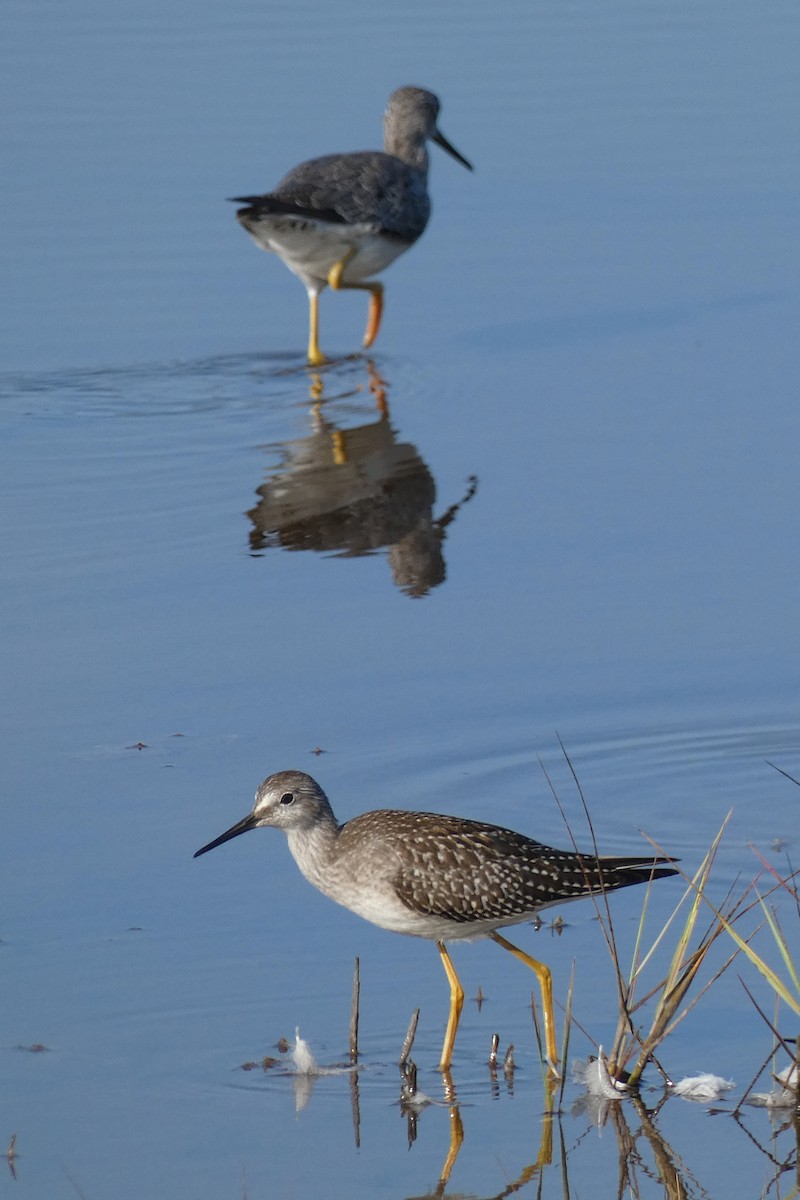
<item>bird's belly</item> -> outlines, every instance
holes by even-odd
[[[277,254],[291,271],[308,284],[317,285],[327,280],[329,271],[355,250],[348,260],[342,275],[342,283],[357,283],[382,271],[408,248],[408,243],[375,231],[371,226],[349,226],[302,218],[266,215],[248,226],[248,231],[259,246]]]
[[[360,917],[386,930],[416,936],[438,936],[434,934],[429,935],[422,931],[419,916],[407,908],[397,897],[392,890],[388,891],[380,886],[366,888],[363,884],[348,895],[346,907]],[[336,894],[331,897],[341,903],[340,899]]]
[[[442,941],[469,940],[484,937],[495,930],[510,925],[519,924],[531,920],[534,914],[530,913],[499,919],[494,918],[457,921],[443,916],[417,911],[408,907],[399,900],[394,891],[387,892],[381,888],[367,889],[362,887],[356,896],[355,889],[349,894],[346,907],[364,919],[386,930],[407,935]]]

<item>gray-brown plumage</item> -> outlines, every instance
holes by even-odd
[[[304,876],[325,895],[384,929],[435,940],[451,983],[451,1014],[441,1066],[448,1067],[463,996],[444,942],[489,935],[535,969],[542,985],[548,1058],[555,1060],[555,1041],[548,969],[500,937],[498,929],[533,919],[541,909],[563,902],[676,874],[670,860],[653,856],[602,857],[555,849],[506,828],[451,816],[399,810],[372,810],[339,826],[323,789],[309,776],[296,770],[271,774],[258,788],[252,813],[195,853],[195,857],[246,831],[263,826],[274,826],[286,832],[291,853]]]
[[[427,225],[431,207],[427,189],[428,161],[427,140],[432,140],[471,171],[471,165],[447,140],[436,125],[440,102],[433,93],[417,87],[402,87],[390,95],[384,119],[384,150],[325,155],[300,164],[289,172],[270,193],[233,198],[246,206],[238,210],[237,219],[261,248],[276,253],[307,288],[310,310],[308,362],[315,366],[325,361],[318,342],[318,296],[325,287],[362,289],[372,293],[364,345],[371,345],[378,333],[382,311],[382,284],[369,281],[418,240]]]

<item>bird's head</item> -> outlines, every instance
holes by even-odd
[[[288,833],[312,829],[322,823],[335,823],[330,805],[321,787],[307,774],[297,771],[283,771],[268,776],[258,788],[252,811],[222,834],[197,851],[193,857],[197,857],[239,835],[259,827],[276,827]]]

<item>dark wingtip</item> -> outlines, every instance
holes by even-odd
[[[652,878],[664,878],[674,876],[680,874],[680,872],[677,868],[666,866],[656,866],[652,871]],[[676,862],[681,860],[671,859],[670,862]]]
[[[266,215],[277,215],[324,222],[330,224],[346,224],[349,219],[334,209],[315,207],[300,200],[287,199],[270,194],[228,197],[228,202],[244,205],[237,215],[250,212],[253,216]]]

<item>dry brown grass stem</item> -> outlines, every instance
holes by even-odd
[[[626,971],[622,965],[606,890],[591,896],[616,978],[619,1014],[608,1070],[613,1074],[630,1068],[629,1083],[636,1088],[647,1063],[654,1060],[655,1052],[742,952],[766,979],[777,997],[800,1016],[800,965],[795,961],[775,910],[766,901],[779,890],[788,893],[800,918],[800,892],[796,883],[800,873],[790,868],[788,875],[780,873],[755,849],[763,870],[772,877],[771,887],[763,894],[757,891],[761,873],[738,895],[734,895],[735,883],[719,903],[711,902],[706,891],[723,835],[732,816],[728,813],[697,871],[691,877],[679,869],[685,884],[684,893],[661,929],[645,943],[645,924],[653,879],[646,888],[630,966]],[[681,913],[683,917],[665,975],[642,995],[637,995],[646,971]],[[697,992],[697,975],[708,962],[710,950],[724,932],[730,935],[736,947]],[[781,978],[750,945],[766,924],[785,968],[786,979]],[[558,742],[579,795],[595,856],[601,858],[592,820],[578,775],[560,736]],[[543,762],[539,762],[576,853],[580,851],[554,785]],[[733,927],[755,909],[760,910],[761,922],[745,936]],[[699,928],[699,914],[706,905],[713,915],[705,929]],[[647,1029],[642,1029],[640,1011],[648,1004],[652,1010]],[[656,855],[670,858],[660,845],[648,837]],[[542,1052],[536,1007],[532,1002],[533,1019]],[[569,1011],[567,1024],[582,1028]],[[798,780],[776,767],[783,776],[800,785]],[[688,1000],[689,991],[694,988],[696,993]],[[566,1037],[562,1061],[566,1061]]]
[[[420,1009],[416,1008],[412,1014],[406,1034],[403,1042],[399,1064],[401,1068],[405,1066],[411,1051],[415,1037],[420,1013]]]
[[[800,969],[794,961],[788,942],[779,923],[775,910],[766,904],[766,900],[777,891],[786,888],[794,897],[797,890],[788,886],[791,879],[796,878],[796,871],[787,879],[779,879],[764,896],[757,891],[758,876],[746,891],[754,891],[756,898],[748,908],[760,906],[764,917],[761,929],[765,923],[769,927],[775,945],[782,959],[790,982],[785,982],[757,951],[749,945],[752,937],[745,939],[734,928],[728,914],[719,913],[705,896],[705,900],[715,913],[719,922],[752,964],[766,980],[773,991],[796,1015],[800,1016]]]
[[[702,932],[697,931],[698,918],[713,865],[725,830],[730,819],[729,812],[694,877],[681,873],[686,883],[685,892],[669,919],[657,936],[647,954],[639,958],[640,942],[628,978],[630,992],[624,996],[613,1053],[613,1066],[623,1066],[636,1056],[629,1082],[633,1086],[638,1085],[642,1072],[656,1050],[670,1035],[702,996],[723,974],[735,958],[738,950],[728,957],[695,999],[679,1012],[712,946],[726,928],[720,911]],[[690,897],[691,901],[665,977],[649,996],[656,995],[655,1009],[647,1033],[636,1030],[635,1041],[630,1037],[629,1031],[633,1024],[633,1015],[643,1001],[633,1003],[635,987],[639,974],[665,936],[674,919]],[[721,906],[728,924],[738,920],[746,909],[744,901],[748,892],[733,901],[730,889]],[[648,839],[659,853],[664,853],[656,842]]]
[[[725,972],[758,930],[745,937],[736,934],[737,946],[692,999],[688,998],[715,942],[758,903],[759,899],[750,899],[752,884],[736,897],[732,886],[718,906],[711,904],[706,895],[709,880],[723,836],[731,817],[728,813],[697,871],[691,877],[679,869],[685,884],[684,893],[663,926],[645,943],[645,925],[653,880],[646,889],[630,965],[626,971],[622,965],[606,892],[596,898],[595,905],[616,978],[618,997],[618,1021],[609,1062],[610,1073],[630,1070],[629,1085],[635,1089],[647,1063],[653,1060],[656,1051]],[[638,995],[647,968],[658,951],[666,945],[669,933],[682,913],[682,920],[665,975],[642,995]],[[562,749],[580,797],[596,854],[598,849],[587,804],[575,770],[562,743]],[[705,928],[698,926],[704,901],[710,905],[714,915]],[[651,838],[647,838],[657,855],[668,859],[668,853]],[[640,1014],[647,1004],[651,1013],[646,1028],[642,1028]],[[558,799],[548,777],[557,804]]]
[[[360,963],[359,958],[355,957],[349,1033],[349,1057],[351,1065],[358,1061],[358,1041],[360,994]]]
[[[572,1021],[572,1013],[575,978],[575,961],[573,960],[567,994],[567,1001],[565,1009],[565,1014],[563,1038],[561,1053],[561,1063],[560,1082],[558,1098],[558,1110],[561,1111],[566,1083],[568,1057],[570,1036]]]
[[[721,904],[722,910],[702,933],[697,933],[698,916],[712,867],[725,829],[730,818],[729,813],[693,879],[680,872],[686,883],[686,889],[676,908],[645,950],[644,931],[652,879],[645,892],[630,968],[623,970],[606,890],[592,897],[615,974],[618,996],[618,1022],[608,1069],[613,1073],[622,1071],[635,1058],[630,1077],[630,1085],[636,1088],[644,1068],[658,1047],[685,1017],[705,992],[727,970],[740,948],[730,955],[698,995],[679,1012],[712,946],[725,928],[742,915],[744,896],[733,902],[730,891]],[[666,975],[640,998],[635,995],[643,973],[664,940],[682,908],[691,896],[688,911],[674,948]],[[595,856],[601,858],[588,805],[576,771],[560,737],[559,744],[581,801]],[[576,852],[580,853],[570,825],[546,768],[540,764]],[[655,1009],[648,1030],[644,1033],[635,1022],[635,1014],[655,998]],[[655,842],[648,838],[658,856],[669,857]]]

